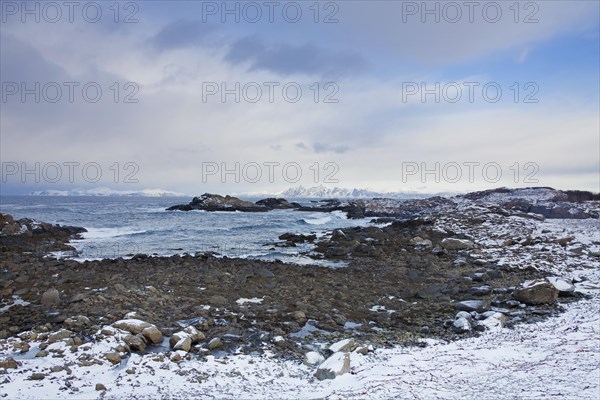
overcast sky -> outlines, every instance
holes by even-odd
[[[2,85],[1,122],[2,194],[26,193],[31,190],[108,187],[118,190],[158,188],[191,194],[256,192],[273,193],[299,184],[368,188],[380,191],[466,191],[503,186],[551,186],[564,189],[599,190],[600,146],[599,85],[599,5],[598,1],[468,2],[339,1],[257,2],[148,1],[130,2],[78,2],[71,7],[63,2],[2,2],[0,69]]]

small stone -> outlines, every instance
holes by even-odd
[[[50,368],[51,372],[55,373],[60,372],[64,370],[64,367],[60,366],[53,366]]]
[[[0,368],[11,369],[15,369],[18,367],[19,363],[11,357],[7,357],[0,359]]]
[[[182,359],[181,355],[177,352],[173,352],[170,358],[170,360],[173,362],[180,362]]]
[[[320,353],[313,351],[306,353],[304,359],[304,364],[307,365],[312,366],[321,364],[325,359]]]
[[[215,349],[221,346],[222,344],[221,339],[217,337],[212,339],[211,339],[207,345],[208,349],[211,350]]]
[[[95,390],[99,391],[103,391],[107,390],[105,386],[106,385],[104,385],[100,383],[99,383],[95,385]]]
[[[36,357],[46,357],[49,353],[49,352],[45,350],[42,350],[38,352],[35,356]]]
[[[29,380],[43,380],[46,376],[46,374],[40,373],[33,373],[29,378]]]
[[[126,372],[128,374],[132,375],[136,373],[136,370],[133,368],[129,368],[131,369],[127,369]]]
[[[70,338],[73,333],[74,332],[64,329],[59,330],[59,331],[52,334],[48,337],[48,344],[51,344],[57,342],[61,340]]]
[[[361,346],[356,348],[355,353],[363,355],[367,355],[369,351],[367,346]]]
[[[190,337],[186,337],[177,342],[173,348],[175,350],[181,350],[187,352],[189,352],[191,348],[192,342],[191,338]]]
[[[223,306],[228,304],[228,302],[226,298],[222,296],[218,295],[217,295],[209,298],[209,303],[214,306]]]
[[[455,307],[457,310],[470,312],[472,311],[476,311],[480,313],[484,311],[487,307],[485,303],[483,301],[477,300],[465,300],[467,301],[462,301],[455,304]]]
[[[113,364],[120,364],[121,360],[119,353],[115,352],[104,353],[104,358],[111,362]]]
[[[431,331],[429,327],[430,326],[422,326],[420,330],[421,333],[427,335],[431,333]]]
[[[456,314],[455,319],[464,318],[468,320],[470,320],[472,319],[472,315],[468,312],[464,311],[460,311]]]
[[[57,289],[53,288],[51,288],[43,293],[41,299],[41,304],[45,306],[50,306],[55,305],[60,303],[60,295]]]
[[[299,321],[306,320],[306,314],[302,311],[293,311],[291,315],[294,320]]]
[[[447,250],[459,250],[470,249],[474,248],[474,244],[470,241],[465,239],[450,238],[446,238],[441,241],[441,246]]]
[[[471,329],[471,325],[469,321],[465,318],[458,318],[453,322],[452,327],[455,333],[465,333],[470,331]]]

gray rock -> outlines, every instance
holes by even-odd
[[[485,302],[478,300],[464,300],[466,301],[462,301],[455,304],[455,307],[457,310],[471,312],[471,311],[475,311],[479,313],[484,312],[487,308],[487,306]]]
[[[43,380],[46,376],[46,374],[42,373],[32,373],[34,374],[30,375],[29,380]]]
[[[490,286],[484,285],[485,286],[480,286],[471,288],[469,291],[470,294],[476,296],[484,296],[490,294],[492,290]]]
[[[57,289],[53,288],[46,290],[42,295],[41,300],[41,304],[45,306],[49,306],[56,305],[60,303],[60,295]]]
[[[455,319],[464,318],[468,320],[470,320],[472,319],[472,315],[469,312],[465,311],[460,311],[456,314]]]
[[[452,329],[457,333],[464,333],[468,332],[472,330],[471,324],[468,319],[462,317],[455,320],[452,325]]]
[[[575,286],[571,283],[563,279],[556,277],[549,277],[545,279],[554,286],[559,292],[559,296],[565,297],[572,296],[575,290]]]
[[[337,352],[332,355],[320,365],[314,375],[318,380],[333,379],[337,376],[350,372],[350,357],[349,353]]]
[[[228,304],[228,301],[224,296],[216,295],[209,298],[209,303],[214,306],[223,306]]]
[[[470,249],[474,248],[474,244],[470,241],[465,239],[450,238],[446,238],[441,241],[441,246],[447,250],[461,250]]]
[[[99,391],[103,391],[107,390],[105,386],[106,385],[104,385],[100,383],[99,383],[95,385],[95,390]]]

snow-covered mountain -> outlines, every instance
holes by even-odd
[[[29,195],[34,196],[131,196],[154,197],[178,197],[187,196],[186,194],[160,189],[125,190],[116,190],[105,187],[98,187],[100,188],[86,189],[58,190],[47,190],[30,192]]]
[[[442,195],[446,196],[455,194],[453,193],[428,193],[412,191],[386,192],[381,192],[360,188],[350,188],[328,187],[323,185],[311,187],[305,187],[301,185],[299,186],[290,188],[281,192],[269,194],[262,194],[263,197],[282,197],[287,199],[302,198],[344,198],[348,199],[371,198],[399,198],[403,199],[420,198],[425,198],[437,195]],[[258,193],[246,193],[247,196],[259,197]]]

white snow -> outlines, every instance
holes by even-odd
[[[248,303],[260,304],[265,299],[261,298],[241,298],[235,301],[238,305],[242,305]]]

